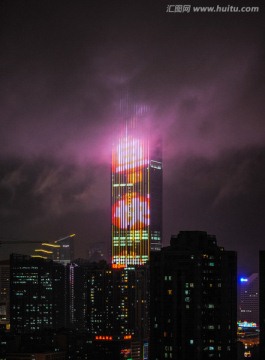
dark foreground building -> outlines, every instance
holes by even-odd
[[[11,331],[18,334],[31,333],[45,329],[59,329],[68,325],[68,309],[67,281],[66,268],[61,264],[48,260],[38,258],[34,258],[24,255],[19,255],[13,254],[10,258],[10,309]]]
[[[88,337],[93,344],[98,352],[96,358],[99,358],[99,352],[102,356],[106,348],[106,354],[111,354],[106,358],[120,359],[114,354],[117,350],[121,354],[121,359],[129,359],[131,355],[134,360],[142,359],[144,348],[149,335],[148,293],[149,285],[149,268],[146,266],[142,266],[123,268],[114,268],[103,261],[96,263],[91,263],[80,259],[69,265],[70,281],[70,305],[71,323],[73,328],[78,331],[86,331]]]
[[[9,300],[10,278],[10,265],[9,260],[3,260],[5,261],[0,261],[0,327],[9,327],[10,319],[10,307]]]
[[[260,359],[265,359],[265,252],[264,250],[259,252],[259,305],[260,303],[259,310],[259,316],[260,336]]]
[[[226,251],[217,245],[215,237],[200,231],[183,231],[177,236],[172,236],[170,246],[163,248],[161,252],[151,253],[150,270],[151,281],[150,298],[151,332],[150,341],[150,360],[174,359],[181,360],[225,359],[236,360],[236,353],[237,277],[237,260],[236,253],[232,251]]]

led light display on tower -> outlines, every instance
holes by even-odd
[[[112,260],[113,266],[125,267],[129,265],[144,265],[149,259],[150,250],[160,250],[161,246],[162,220],[162,177],[161,144],[158,142],[153,150],[149,144],[149,139],[144,137],[141,126],[143,119],[134,112],[133,116],[126,123],[124,131],[113,147],[112,156]]]

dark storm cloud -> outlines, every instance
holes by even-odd
[[[169,215],[165,220],[166,239],[169,239],[171,232],[176,232],[180,229],[197,229],[202,230],[207,228],[209,233],[216,234],[220,244],[229,249],[235,249],[239,251],[239,261],[240,269],[245,271],[258,270],[257,257],[257,250],[264,247],[264,239],[263,235],[264,227],[263,222],[264,211],[265,189],[264,185],[265,177],[264,163],[265,159],[265,147],[261,148],[247,148],[243,150],[228,152],[218,159],[208,159],[194,156],[185,161],[175,165],[175,176],[167,176],[165,185],[167,189],[164,194],[164,212]],[[165,172],[172,172],[166,165]]]
[[[86,241],[104,241],[109,244],[110,156],[111,144],[117,133],[120,116],[117,107],[121,96],[127,90],[137,103],[150,106],[149,120],[152,135],[162,135],[164,144],[165,187],[165,211],[164,215],[165,241],[169,239],[170,233],[185,229],[198,228],[217,234],[226,247],[249,249],[249,237],[255,232],[255,250],[262,245],[258,239],[264,230],[260,216],[264,202],[262,183],[256,180],[264,177],[261,164],[264,158],[264,36],[262,14],[233,15],[229,14],[177,16],[166,13],[166,3],[162,1],[153,2],[145,1],[86,2],[22,1],[16,2],[2,1],[1,64],[3,76],[0,86],[1,126],[1,178],[0,182],[2,229],[3,235],[42,236],[46,238],[59,237],[70,231],[79,233],[82,240],[78,248],[83,249]],[[249,229],[242,231],[242,222]],[[250,216],[249,203],[253,209]],[[243,222],[247,216],[250,222]]]
[[[73,163],[65,165],[59,162],[45,159],[40,159],[29,162],[25,161],[23,165],[11,160],[6,167],[3,161],[2,163],[1,179],[0,188],[2,194],[1,211],[8,210],[8,214],[12,214],[16,217],[20,216],[24,216],[23,212],[27,212],[33,222],[43,221],[47,217],[57,217],[78,211],[90,212],[96,210],[101,209],[106,207],[104,192],[99,190],[103,188],[103,180],[105,173],[101,166],[93,167],[93,172],[87,167],[82,167]]]
[[[49,2],[44,5],[26,6],[13,9],[11,22],[7,22],[3,37],[6,51],[6,78],[3,83],[2,114],[8,138],[3,134],[4,151],[29,154],[48,152],[71,153],[79,157],[82,150],[75,144],[93,141],[90,151],[91,159],[106,140],[97,135],[108,135],[117,115],[113,106],[121,92],[119,85],[128,86],[137,100],[149,102],[157,111],[157,116],[154,120],[171,134],[183,133],[191,139],[184,139],[186,146],[195,145],[194,137],[208,137],[221,146],[225,135],[230,136],[230,127],[239,128],[238,140],[248,132],[246,116],[240,116],[239,109],[255,99],[256,83],[252,81],[253,72],[262,60],[261,45],[261,33],[254,20],[246,27],[245,19],[238,19],[236,26],[223,17],[222,22],[209,19],[204,25],[205,18],[186,20],[166,16],[161,6],[154,14],[148,5],[123,7],[120,2],[116,7],[90,5],[54,6]],[[254,113],[254,122],[259,123]],[[216,133],[221,134],[216,140]]]
[[[4,131],[1,138],[4,153],[31,155],[55,152],[60,155],[72,141],[77,143],[81,134],[86,133],[88,142],[96,137],[99,125],[109,112],[105,86],[98,81],[100,75],[96,72],[94,59],[96,50],[95,39],[96,33],[89,23],[92,14],[86,9],[86,15],[82,13],[82,9],[77,6],[73,14],[68,7],[55,6],[50,3],[36,4],[29,6],[25,1],[22,6],[9,10],[10,19],[5,19],[5,25],[3,33],[3,49],[5,54],[3,64],[5,75],[1,85],[3,97],[1,98],[2,120]],[[84,24],[79,26],[79,21]]]

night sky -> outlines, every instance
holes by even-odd
[[[106,253],[110,246],[110,180],[111,144],[119,132],[120,120],[118,107],[121,96],[126,90],[137,104],[147,105],[150,109],[149,118],[152,135],[161,134],[163,139],[164,191],[164,236],[163,243],[167,246],[171,235],[183,230],[204,230],[217,236],[218,244],[229,250],[238,250],[240,273],[245,274],[258,270],[258,249],[265,249],[265,121],[264,113],[265,91],[264,71],[265,61],[264,3],[258,4],[257,0],[184,0],[180,1],[152,0],[94,1],[0,0],[1,45],[0,120],[0,237],[35,240],[54,240],[76,232],[76,257],[85,257],[90,246],[103,242]],[[263,6],[258,13],[214,13],[166,13],[167,4]],[[2,246],[0,258],[4,258],[12,251],[23,253],[30,251],[30,246],[24,244],[15,246]]]

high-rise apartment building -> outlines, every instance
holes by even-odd
[[[236,359],[236,344],[237,336],[236,329],[237,307],[237,262],[236,253],[232,251],[226,251],[217,245],[215,237],[201,231],[183,231],[177,236],[172,236],[170,246],[164,248],[159,252],[151,253],[150,272],[150,360],[174,359],[181,360],[191,359],[196,360],[201,360],[210,358],[232,360]]]
[[[263,250],[259,252],[259,318],[260,338],[260,359],[265,359],[265,251]]]
[[[56,329],[67,326],[68,306],[68,296],[66,286],[66,268],[61,264],[49,260],[32,258],[28,256],[12,254],[10,258],[10,308],[11,332],[20,334],[33,332],[45,329],[45,328]]]
[[[124,340],[127,343],[126,348],[126,353],[134,353],[133,359],[140,359],[143,352],[143,346],[149,334],[149,319],[148,312],[149,286],[149,268],[146,266],[137,266],[130,268],[113,268],[104,261],[96,263],[91,263],[80,259],[69,265],[70,271],[70,307],[71,321],[75,329],[80,330],[85,330],[91,340],[102,347],[109,343],[112,348],[111,342],[116,342],[117,346],[125,346]]]
[[[10,279],[10,265],[9,260],[2,260],[4,261],[0,261],[0,325],[6,325],[7,328],[9,326],[8,325],[10,321],[10,310],[9,301]]]
[[[255,322],[253,323],[259,324],[259,273],[254,273],[248,277],[242,277],[239,279],[238,292],[238,321],[244,322],[245,321],[250,323]]]
[[[132,265],[143,265],[149,260],[150,250],[156,251],[161,249],[162,235],[162,166],[161,143],[150,137],[144,125],[146,109],[143,107],[131,107],[127,105],[126,109],[122,112],[125,119],[124,128],[113,147],[112,156],[112,178],[111,182],[112,190],[112,261],[113,267],[124,267]]]
[[[128,335],[134,338],[143,340],[148,337],[149,324],[148,323],[148,286],[149,270],[147,266],[140,266],[132,268],[120,269],[114,269],[104,261],[91,263],[79,260],[70,265],[70,294],[74,294],[70,298],[70,312],[72,315],[72,323],[75,328],[81,330],[87,330],[92,337],[99,336],[104,336],[123,337]]]
[[[113,334],[115,315],[114,317],[113,300],[113,273],[110,265],[103,261],[92,263],[83,259],[78,259],[69,265],[70,304],[70,320],[73,327],[78,330],[86,330],[90,334],[92,338],[96,335],[108,335]]]

